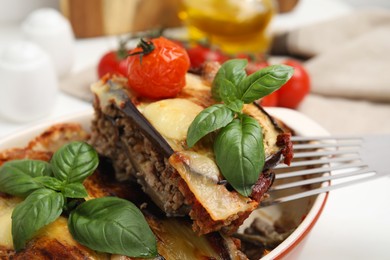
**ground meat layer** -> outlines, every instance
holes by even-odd
[[[214,221],[204,207],[199,203],[177,171],[171,165],[168,160],[170,156],[169,153],[164,153],[160,145],[154,145],[154,140],[147,138],[147,133],[142,131],[137,122],[131,117],[127,115],[126,109],[119,108],[114,103],[101,108],[98,97],[94,102],[95,113],[95,117],[92,123],[90,142],[100,154],[111,159],[117,175],[117,180],[125,180],[132,179],[138,182],[142,187],[146,194],[165,212],[167,216],[190,216],[193,221],[193,228],[198,234],[203,234],[219,230],[229,234],[234,232],[242,223],[247,218],[251,211],[240,212],[231,216],[224,220]],[[260,178],[251,197],[254,202],[258,203],[268,189],[272,182],[272,175],[266,174]],[[280,154],[276,157],[280,158]]]
[[[132,179],[136,180],[141,185],[143,189],[162,210],[169,216],[188,215],[189,209],[184,202],[184,197],[178,189],[178,176],[175,169],[168,164],[167,159],[159,153],[157,148],[148,140],[129,117],[128,117],[119,109],[112,105],[104,108],[103,113],[97,101],[94,105],[95,111],[95,117],[92,123],[91,139],[91,143],[101,155],[105,156],[111,159],[119,180]]]

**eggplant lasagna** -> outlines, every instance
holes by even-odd
[[[154,202],[168,216],[191,216],[193,230],[200,234],[205,234],[215,231],[221,231],[227,234],[232,234],[258,205],[273,181],[272,168],[281,161],[291,159],[291,144],[289,137],[263,109],[255,104],[244,105],[244,112],[257,120],[262,127],[266,161],[265,166],[249,197],[244,197],[232,189],[223,178],[215,162],[212,147],[212,135],[207,136],[192,148],[188,149],[185,141],[188,128],[198,113],[216,102],[211,98],[210,78],[195,75],[186,74],[186,87],[174,98],[159,100],[150,100],[137,96],[126,87],[126,79],[117,77],[105,78],[93,85],[95,117],[92,124],[91,139],[92,144],[99,153],[111,159],[117,173],[117,178],[122,180],[131,179],[137,181]]]

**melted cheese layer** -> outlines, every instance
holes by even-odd
[[[180,141],[186,139],[187,134],[187,130],[194,119],[203,109],[202,107],[188,100],[179,98],[169,99],[162,100],[148,104],[143,110],[143,114],[148,120],[160,133],[163,136],[167,139],[174,139]]]
[[[15,207],[19,201],[18,199],[7,199],[0,197],[0,226],[1,224],[0,231],[0,245],[6,247],[4,248],[13,249],[13,243],[11,230],[12,226],[12,219],[11,221],[12,212]]]
[[[214,178],[210,178],[210,173],[204,174],[202,172],[196,171],[191,167],[192,158],[195,153],[182,151],[184,152],[177,152],[170,157],[169,161],[173,167],[177,170],[180,175],[185,181],[189,188],[196,198],[208,212],[213,220],[217,221],[220,220],[225,220],[241,212],[252,211],[259,205],[254,201],[247,197],[242,196],[236,192],[231,192],[223,185],[217,184]],[[205,160],[203,166],[208,163],[213,164],[203,168],[205,169],[217,169],[213,160]]]

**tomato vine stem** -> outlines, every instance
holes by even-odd
[[[141,37],[139,44],[136,46],[142,49],[141,51],[134,52],[129,54],[129,56],[133,56],[138,55],[140,56],[140,62],[142,65],[142,58],[143,56],[148,54],[152,52],[155,48],[155,46],[152,41],[146,41],[142,38]]]

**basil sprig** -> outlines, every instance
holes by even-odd
[[[247,63],[247,59],[232,59],[223,64],[217,73],[212,85],[212,96],[217,101],[222,101],[223,103],[210,106],[198,114],[190,126],[187,133],[187,144],[189,148],[193,147],[201,138],[213,132],[217,134],[214,144],[214,151],[216,162],[222,174],[236,191],[245,196],[249,196],[252,192],[252,188],[258,179],[265,162],[262,131],[258,121],[242,113],[243,106],[263,97],[277,90],[289,80],[293,73],[293,68],[285,65],[275,65],[267,67],[247,76],[245,69]]]
[[[39,181],[40,177],[49,176],[53,175],[50,168],[50,164],[44,161],[34,160],[15,160],[4,163],[0,169],[0,191],[16,196],[25,197],[31,193],[36,190],[44,187],[43,183]]]
[[[18,251],[24,248],[26,243],[31,239],[38,230],[57,219],[61,215],[64,204],[64,196],[60,193],[46,188],[42,188],[33,192],[22,202],[16,206],[12,213],[12,232],[14,248]]]
[[[87,201],[82,204],[73,211],[69,217],[69,231],[78,242],[94,250],[115,254],[120,254],[135,257],[148,257],[157,255],[156,240],[149,226],[144,217],[138,208],[127,200],[114,197],[105,197]]]
[[[22,250],[40,229],[56,220],[65,211],[71,211],[68,223],[68,227],[75,240],[97,251],[116,254],[122,254],[132,257],[153,257],[157,255],[157,242],[141,212],[135,205],[128,201],[113,197],[89,200],[78,205],[79,200],[89,196],[82,182],[95,171],[99,163],[96,151],[89,145],[83,142],[72,142],[58,149],[49,163],[37,160],[15,160],[4,163],[0,168],[0,191],[16,196],[24,197],[26,199],[16,206],[12,213],[12,234],[15,251]]]
[[[96,168],[98,164],[98,157],[95,150],[90,146],[82,142],[75,142],[70,145],[66,145],[62,147],[54,154],[52,158],[51,163],[53,167],[53,173],[56,178],[67,183],[82,183]]]

